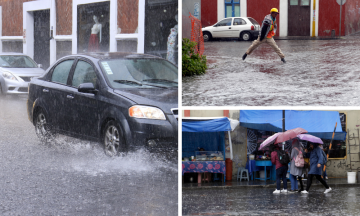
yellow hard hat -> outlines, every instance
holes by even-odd
[[[270,11],[270,13],[275,12],[275,13],[279,13],[277,8],[272,8]]]

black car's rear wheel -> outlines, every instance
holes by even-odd
[[[111,157],[118,155],[121,152],[126,152],[126,146],[123,137],[122,131],[116,123],[116,122],[112,120],[108,122],[104,128],[103,137],[104,146],[104,150],[105,154]]]
[[[241,40],[246,41],[250,41],[251,39],[251,34],[248,32],[245,32],[241,33],[241,37],[240,35]]]
[[[36,113],[34,121],[35,123],[35,131],[38,137],[41,141],[46,143],[50,141],[54,138],[55,133],[51,130],[50,124],[48,123],[48,119],[46,113],[41,110],[40,110],[36,112]]]

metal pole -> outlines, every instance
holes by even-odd
[[[232,143],[231,138],[230,131],[228,131],[229,142],[230,148],[230,156],[231,160],[233,160],[233,156]]]
[[[340,19],[339,32],[339,37],[341,37],[341,24],[342,12],[342,8],[343,0],[341,0],[340,9]]]
[[[283,110],[282,113],[282,132],[285,132],[285,110]],[[283,141],[282,146],[282,150],[284,150],[285,141],[284,143]]]

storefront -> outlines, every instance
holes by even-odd
[[[225,162],[226,154],[226,133],[229,138],[230,136],[230,131],[232,131],[238,126],[238,121],[229,119],[225,117],[219,118],[182,118],[182,156],[183,160],[182,167],[182,173],[185,177],[184,182],[196,182],[194,181],[186,181],[186,173],[195,174],[194,179],[198,174],[198,183],[202,183],[202,179],[206,178],[209,181],[213,181],[215,177],[219,180],[222,180],[215,176],[220,173],[225,182],[226,168]],[[227,139],[230,141],[229,146],[230,159],[232,159],[232,148],[231,139]],[[205,173],[205,178],[200,176]]]
[[[66,55],[79,53],[94,52],[133,52],[154,54],[168,59],[177,65],[177,33],[177,21],[178,5],[177,0],[139,0],[133,1],[121,0],[48,0],[28,1],[24,0],[18,1],[4,1],[1,6],[3,25],[1,35],[1,44],[0,49],[4,52],[22,52],[33,58],[37,63],[42,64],[45,69],[58,59]],[[22,19],[8,20],[7,15],[18,13],[22,9]]]

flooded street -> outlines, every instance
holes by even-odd
[[[360,36],[347,36],[345,39],[333,40],[276,40],[277,44],[285,55],[287,63],[283,64],[277,54],[266,43],[260,46],[243,61],[242,56],[253,42],[233,41],[219,41],[205,42],[205,54],[208,60],[208,69],[205,75],[189,77],[183,77],[182,99],[184,106],[222,106],[226,105],[241,106],[270,106],[289,105],[304,106],[308,105],[345,106],[354,106],[360,104],[360,79],[359,74]]]
[[[0,188],[1,192],[0,205],[0,215],[7,215],[178,215],[177,152],[170,156],[176,159],[170,161],[159,155],[150,153],[144,150],[130,153],[123,157],[110,158],[106,156],[100,143],[76,139],[61,135],[57,137],[55,141],[49,144],[42,144],[37,137],[33,126],[28,119],[26,109],[26,102],[27,96],[9,96],[0,99]]]
[[[334,188],[330,193],[324,194],[325,189],[322,187],[312,187],[308,194],[291,193],[283,194],[272,194],[274,187],[264,188],[251,188],[247,187],[242,189],[228,189],[222,190],[217,189],[183,190],[183,206],[182,211],[183,215],[246,215],[347,215],[351,216],[360,215],[360,210],[358,206],[360,199],[360,187],[342,187]]]

